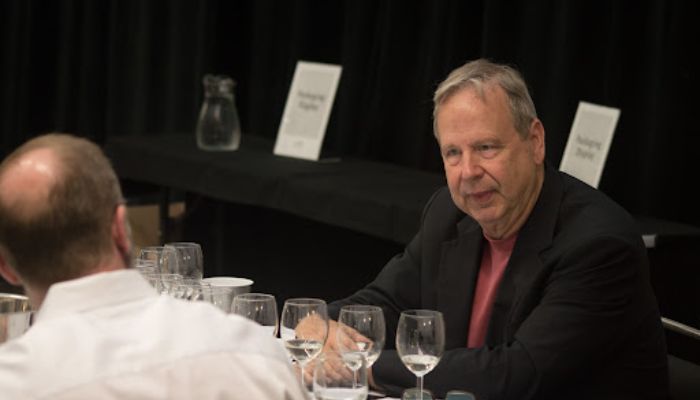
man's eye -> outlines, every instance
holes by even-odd
[[[453,165],[457,164],[459,162],[459,158],[461,154],[460,150],[453,148],[452,148],[445,150],[443,153],[443,157],[448,164]]]
[[[480,145],[476,147],[476,149],[483,157],[488,158],[495,156],[499,148],[498,146],[490,144],[483,144],[485,145]]]
[[[448,149],[445,153],[446,157],[451,157],[459,155],[459,151],[456,149]]]

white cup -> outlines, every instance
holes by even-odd
[[[218,288],[227,288],[226,294],[219,294],[220,299],[219,303],[227,302],[227,305],[219,304],[218,306],[228,312],[230,312],[233,299],[236,295],[250,292],[253,284],[252,280],[244,278],[222,276],[212,277],[202,279],[202,282],[209,284],[215,293]],[[221,298],[226,295],[226,298]]]

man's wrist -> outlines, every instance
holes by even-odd
[[[369,386],[372,389],[382,392],[384,392],[384,391],[383,387],[376,383],[376,382],[373,375],[372,369],[371,367],[367,369],[367,374]]]

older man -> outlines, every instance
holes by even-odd
[[[305,394],[293,372],[282,349],[254,323],[240,317],[226,315],[210,304],[186,302],[157,294],[137,272],[129,269],[131,247],[124,204],[118,180],[108,161],[96,145],[86,140],[63,134],[49,134],[32,139],[7,157],[0,165],[0,273],[9,282],[22,285],[37,313],[33,327],[21,337],[0,346],[0,398],[13,399],[305,399]]]
[[[408,309],[434,309],[443,312],[446,326],[446,350],[438,366],[425,377],[425,387],[442,397],[450,388],[472,391],[478,399],[665,399],[668,383],[664,335],[655,298],[650,287],[646,251],[632,217],[602,193],[545,163],[545,131],[520,73],[509,67],[478,59],[455,70],[439,85],[434,97],[434,130],[443,160],[448,185],[434,194],[425,207],[420,230],[403,252],[388,263],[373,282],[350,297],[330,305],[330,313],[335,316],[342,305],[356,303],[380,305],[386,314],[390,348],[401,311]],[[395,349],[387,348],[371,369],[374,385],[395,393],[415,385],[415,378],[402,364]]]

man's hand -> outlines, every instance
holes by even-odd
[[[330,337],[329,330],[330,323],[327,325],[325,321],[320,317],[318,315],[312,314],[301,320],[297,325],[295,332],[297,338],[302,338],[306,340],[316,340],[322,343],[327,342],[327,337]]]
[[[329,320],[329,333],[328,338],[324,347],[324,352],[329,351],[334,351],[340,353],[344,351],[366,351],[368,347],[373,345],[372,341],[352,328],[333,320]],[[381,390],[383,389],[375,384],[371,367],[367,367],[367,374],[368,382],[371,388]],[[362,345],[366,346],[361,349]]]

